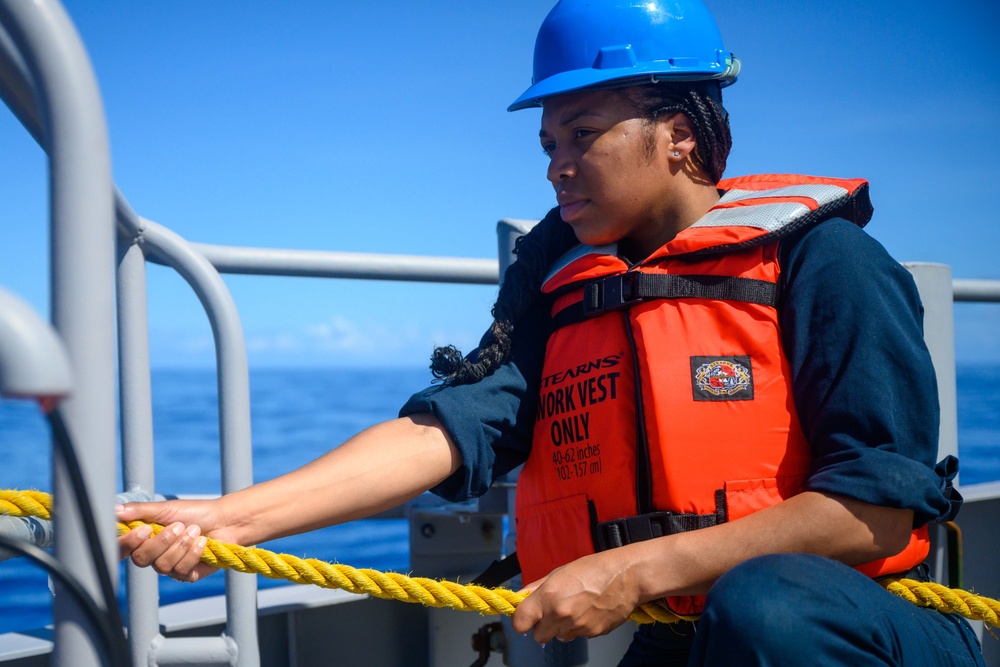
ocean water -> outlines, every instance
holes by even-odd
[[[255,481],[265,480],[303,465],[371,424],[392,417],[410,394],[428,384],[429,372],[420,369],[316,370],[281,370],[251,371],[251,399]],[[157,491],[168,494],[217,494],[220,487],[216,386],[213,372],[196,370],[172,370],[153,373],[154,435],[156,443]],[[962,482],[968,484],[1000,479],[1000,365],[958,367],[959,436]],[[382,570],[407,570],[408,560],[407,526],[404,520],[360,521],[271,542],[263,546],[281,552]],[[29,402],[0,400],[0,488],[51,490],[50,459],[47,427],[36,407]],[[35,629],[51,622],[51,600],[45,572],[23,560],[0,561],[0,633]],[[222,593],[223,576],[215,575],[195,584],[182,584],[160,577],[161,602],[167,603]],[[284,584],[260,577],[261,588]]]

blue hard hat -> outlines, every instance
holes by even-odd
[[[692,81],[715,80],[723,87],[736,81],[741,62],[724,48],[719,30],[710,12],[699,0],[560,0],[542,23],[535,44],[532,84],[507,110],[512,111],[541,105],[544,97],[587,89],[621,87],[656,81]]]

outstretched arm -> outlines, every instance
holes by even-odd
[[[168,528],[152,539],[146,531],[133,531],[118,540],[123,557],[129,555],[140,566],[152,565],[156,571],[192,582],[212,570],[199,563],[205,541],[198,538],[202,532],[216,539],[247,545],[364,517],[398,505],[435,486],[458,468],[461,458],[449,435],[432,414],[417,414],[372,426],[314,461],[290,473],[214,500],[129,503],[118,511],[120,521],[143,520],[163,524]]]

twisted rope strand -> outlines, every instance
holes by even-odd
[[[6,490],[0,489],[0,514],[5,514],[17,517],[34,517],[51,520],[52,500],[51,495],[37,490]]]
[[[954,589],[932,582],[921,582],[910,579],[898,579],[884,582],[884,586],[892,593],[922,607],[930,607],[942,612],[957,614],[973,620],[980,620],[995,627],[1000,627],[1000,601],[981,596],[959,589]]]
[[[279,554],[263,549],[224,543],[208,538],[202,561],[212,566],[327,588],[340,589],[353,593],[441,608],[446,607],[461,611],[474,611],[484,615],[510,615],[527,595],[502,588],[493,589],[369,569],[359,569],[346,565],[329,563],[315,559],[303,559],[287,554]],[[905,579],[885,579],[879,582],[890,592],[914,604],[984,622],[1000,628],[1000,601],[938,584]],[[0,490],[0,514],[51,519],[51,495],[38,491]],[[695,618],[675,615],[659,603],[647,603],[634,611],[629,618],[639,624],[658,622],[667,624]],[[116,524],[120,536],[147,523],[135,521]],[[164,529],[161,525],[149,523],[155,536]]]

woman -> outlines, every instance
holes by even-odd
[[[925,523],[952,512],[949,483],[954,465],[935,468],[937,404],[930,361],[922,341],[919,300],[909,275],[861,230],[871,213],[864,181],[768,175],[721,182],[731,141],[720,89],[736,80],[740,63],[724,49],[713,19],[696,0],[672,3],[668,14],[659,3],[562,0],[546,18],[536,42],[534,83],[509,109],[542,106],[540,138],[558,205],[521,243],[494,307],[495,322],[477,351],[465,359],[451,347],[437,350],[432,367],[445,382],[412,397],[396,420],[374,426],[298,471],[213,501],[128,504],[118,512],[122,520],[146,519],[169,526],[156,539],[140,529],[121,538],[122,551],[139,564],[190,582],[204,576],[202,531],[219,540],[249,544],[361,517],[395,506],[430,488],[456,501],[482,494],[496,477],[525,462],[518,486],[518,550],[530,594],[512,618],[514,627],[542,642],[600,635],[616,628],[638,604],[663,598],[678,613],[702,615],[696,626],[645,626],[621,664],[981,664],[976,641],[964,621],[912,606],[887,593],[870,578],[915,569],[927,554]]]

